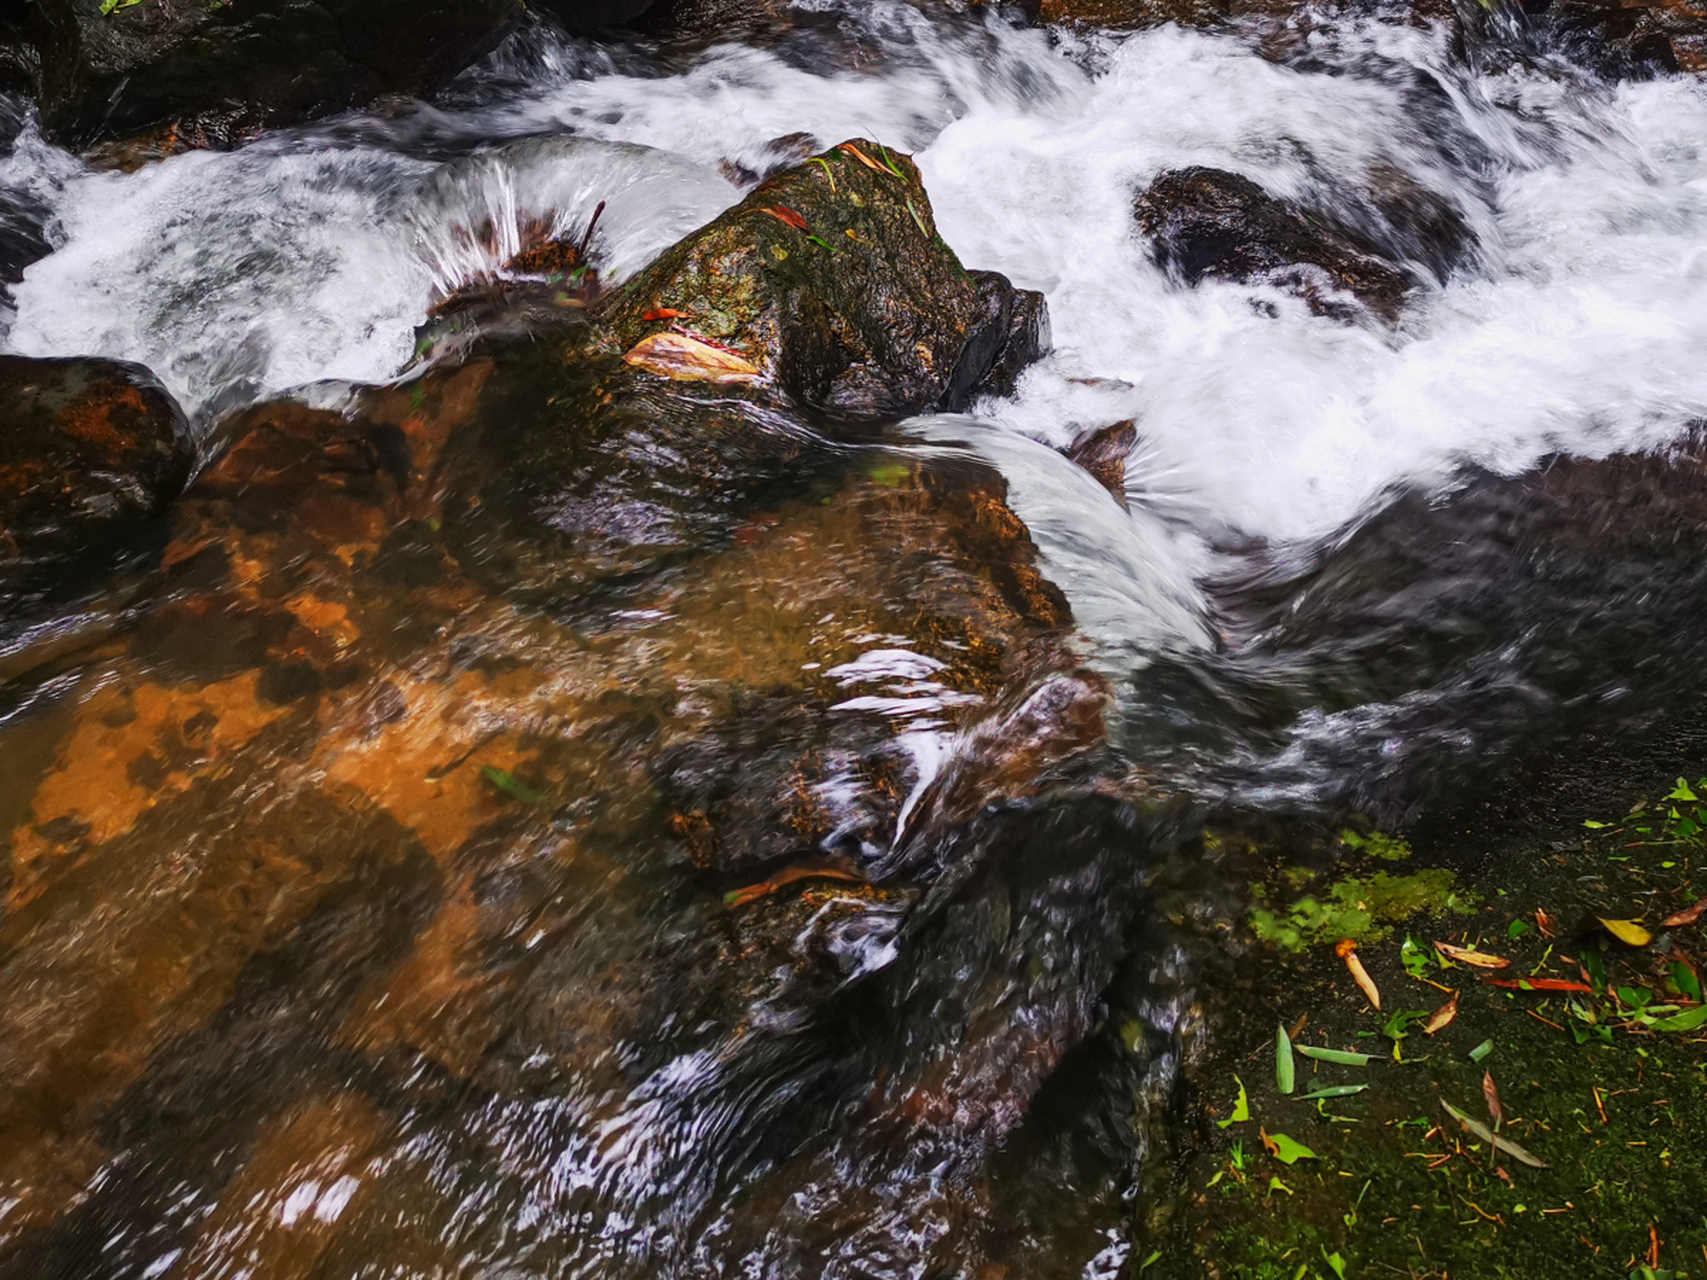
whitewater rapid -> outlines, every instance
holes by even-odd
[[[601,265],[616,279],[741,196],[732,176],[776,162],[772,139],[805,131],[821,146],[862,134],[916,154],[945,237],[969,266],[998,270],[1048,295],[1057,350],[1025,376],[1016,398],[975,407],[982,424],[1058,446],[1085,429],[1134,418],[1140,432],[1127,487],[1138,512],[1165,529],[1179,577],[1212,573],[1218,546],[1307,544],[1339,530],[1401,486],[1444,486],[1465,462],[1511,474],[1560,449],[1591,457],[1675,439],[1707,403],[1707,87],[1680,78],[1606,87],[1556,69],[1480,76],[1450,62],[1445,31],[1370,24],[1321,35],[1311,71],[1267,61],[1241,38],[1167,28],[1125,36],[1065,37],[1002,23],[933,22],[903,3],[861,6],[859,59],[811,32],[764,49],[716,46],[666,75],[622,53],[533,31],[437,104],[270,135],[232,154],[188,153],[127,174],[93,171],[26,134],[5,174],[47,200],[55,252],[27,269],[5,345],[27,355],[100,354],[148,363],[199,417],[325,379],[385,381],[407,365],[425,309],[459,272],[479,269],[457,227],[545,213],[574,228],[605,198]],[[1132,220],[1133,195],[1160,172],[1192,163],[1237,170],[1271,189],[1368,222],[1372,176],[1394,171],[1456,210],[1476,238],[1465,264],[1412,299],[1398,328],[1338,323],[1281,294],[1215,283],[1182,290],[1150,262]]]

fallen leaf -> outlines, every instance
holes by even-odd
[[[1532,991],[1575,992],[1591,993],[1594,989],[1587,984],[1572,980],[1545,978],[1499,979],[1484,977],[1481,981],[1486,985],[1504,988]]]
[[[1291,1165],[1301,1159],[1315,1159],[1320,1158],[1312,1150],[1286,1135],[1282,1134],[1269,1135],[1265,1129],[1258,1132],[1265,1149],[1284,1164]]]
[[[1497,1087],[1490,1071],[1485,1071],[1482,1083],[1482,1091],[1490,1116],[1493,1120],[1496,1128],[1503,1123],[1503,1111]]]
[[[1335,1050],[1306,1045],[1297,1045],[1297,1051],[1309,1058],[1341,1065],[1365,1066],[1375,1059],[1372,1055],[1355,1052]]]
[[[1616,920],[1597,917],[1602,925],[1617,939],[1633,947],[1646,947],[1652,940],[1652,935],[1639,922],[1627,920]]]
[[[1278,1091],[1285,1096],[1291,1094],[1295,1086],[1295,1063],[1293,1055],[1292,1044],[1284,1025],[1278,1025],[1276,1037],[1276,1079]]]
[[[865,166],[879,173],[892,175],[890,170],[872,159],[852,143],[843,143],[836,149],[852,156]]]
[[[1460,997],[1458,991],[1453,991],[1448,1001],[1432,1013],[1422,1027],[1423,1034],[1433,1035],[1450,1024],[1457,1016]]]
[[[664,377],[681,380],[694,380],[722,383],[752,382],[758,379],[760,370],[744,357],[698,338],[675,332],[662,332],[645,337],[622,357],[626,363]]]
[[[643,321],[655,321],[673,319],[687,318],[688,313],[670,308],[659,308],[645,312],[642,317]]]
[[[724,905],[732,909],[773,893],[793,883],[808,879],[827,879],[856,883],[866,883],[863,876],[835,867],[812,864],[803,864],[786,868],[767,880],[724,894]]]
[[[1529,1167],[1543,1169],[1548,1167],[1547,1163],[1514,1142],[1495,1134],[1485,1126],[1443,1099],[1441,1105],[1469,1133]]]
[[[1435,941],[1433,946],[1442,954],[1454,961],[1479,968],[1496,969],[1508,967],[1511,963],[1508,959],[1443,942]]]
[[[758,211],[769,215],[797,230],[804,232],[808,230],[807,220],[795,210],[786,206],[769,206],[763,207]]]
[[[1666,1032],[1685,1032],[1698,1030],[1707,1025],[1707,1003],[1685,1012],[1669,1018],[1644,1021],[1648,1029]]]
[[[1381,1008],[1380,992],[1355,952],[1355,942],[1347,938],[1336,944],[1335,952],[1345,963],[1352,977],[1372,1006],[1378,1012]]]
[[[1690,907],[1675,913],[1662,921],[1662,927],[1669,928],[1685,927],[1696,924],[1707,910],[1707,897]]]
[[[1217,1122],[1219,1127],[1224,1129],[1235,1123],[1244,1122],[1250,1120],[1250,1115],[1247,1091],[1241,1079],[1235,1076],[1238,1087],[1238,1095],[1232,1115],[1228,1119]]]
[[[1534,914],[1537,927],[1544,938],[1552,938],[1556,936],[1557,924],[1555,918],[1543,909],[1537,908]]]
[[[1299,1101],[1308,1101],[1346,1097],[1355,1095],[1364,1091],[1370,1086],[1366,1084],[1327,1086],[1300,1096]]]

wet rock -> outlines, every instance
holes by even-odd
[[[1377,256],[1367,242],[1296,206],[1267,194],[1255,183],[1239,175],[1204,167],[1163,173],[1136,201],[1136,215],[1157,264],[1190,286],[1206,278],[1274,286],[1302,297],[1314,313],[1350,320],[1363,308],[1389,323],[1396,321],[1405,295],[1418,283],[1409,272]]]
[[[673,328],[726,349],[753,365],[757,382],[775,385],[802,407],[853,420],[903,416],[951,402],[961,403],[987,386],[993,372],[1031,357],[1040,343],[1041,299],[1027,298],[1000,276],[969,274],[936,232],[917,168],[909,158],[864,139],[840,145],[763,183],[739,204],[671,249],[602,303],[596,315],[623,351]]]
[[[1520,8],[1533,32],[1543,41],[1609,78],[1648,78],[1658,74],[1707,72],[1707,6],[1688,0],[1665,0],[1661,3],[1635,3],[1630,0],[1527,0]]]
[[[188,479],[194,455],[186,421],[175,401],[142,366],[95,359],[38,359],[0,355],[0,551],[0,616],[20,608],[27,600],[74,588],[86,573],[147,552],[163,533],[155,520]]]
[[[56,141],[73,146],[156,126],[175,126],[209,144],[231,144],[255,129],[320,116],[369,102],[384,94],[422,95],[437,87],[495,47],[522,14],[517,0],[414,0],[367,4],[344,0],[265,0],[258,4],[203,0],[124,4],[105,14],[100,0],[36,0],[9,36],[30,68],[45,131]]]
[[[1126,505],[1126,464],[1137,439],[1135,422],[1128,420],[1081,434],[1064,452],[1068,458],[1082,467],[1107,489],[1122,506]]]

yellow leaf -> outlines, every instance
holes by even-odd
[[[1626,920],[1614,920],[1597,917],[1602,925],[1620,941],[1634,947],[1645,947],[1652,941],[1652,935],[1638,922]]]
[[[728,383],[756,381],[760,375],[758,367],[739,354],[684,334],[666,331],[653,334],[640,341],[622,357],[626,363],[658,375],[675,379]]]
[[[1508,967],[1511,963],[1508,959],[1442,942],[1437,941],[1432,945],[1449,959],[1478,968],[1497,969]]]

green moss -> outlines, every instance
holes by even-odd
[[[1390,926],[1427,911],[1464,913],[1471,906],[1468,896],[1457,889],[1456,876],[1446,869],[1429,869],[1406,876],[1377,872],[1369,876],[1341,879],[1320,896],[1305,896],[1286,908],[1253,908],[1248,923],[1262,941],[1294,953],[1310,946],[1349,938],[1362,943],[1382,940],[1390,934]]]

